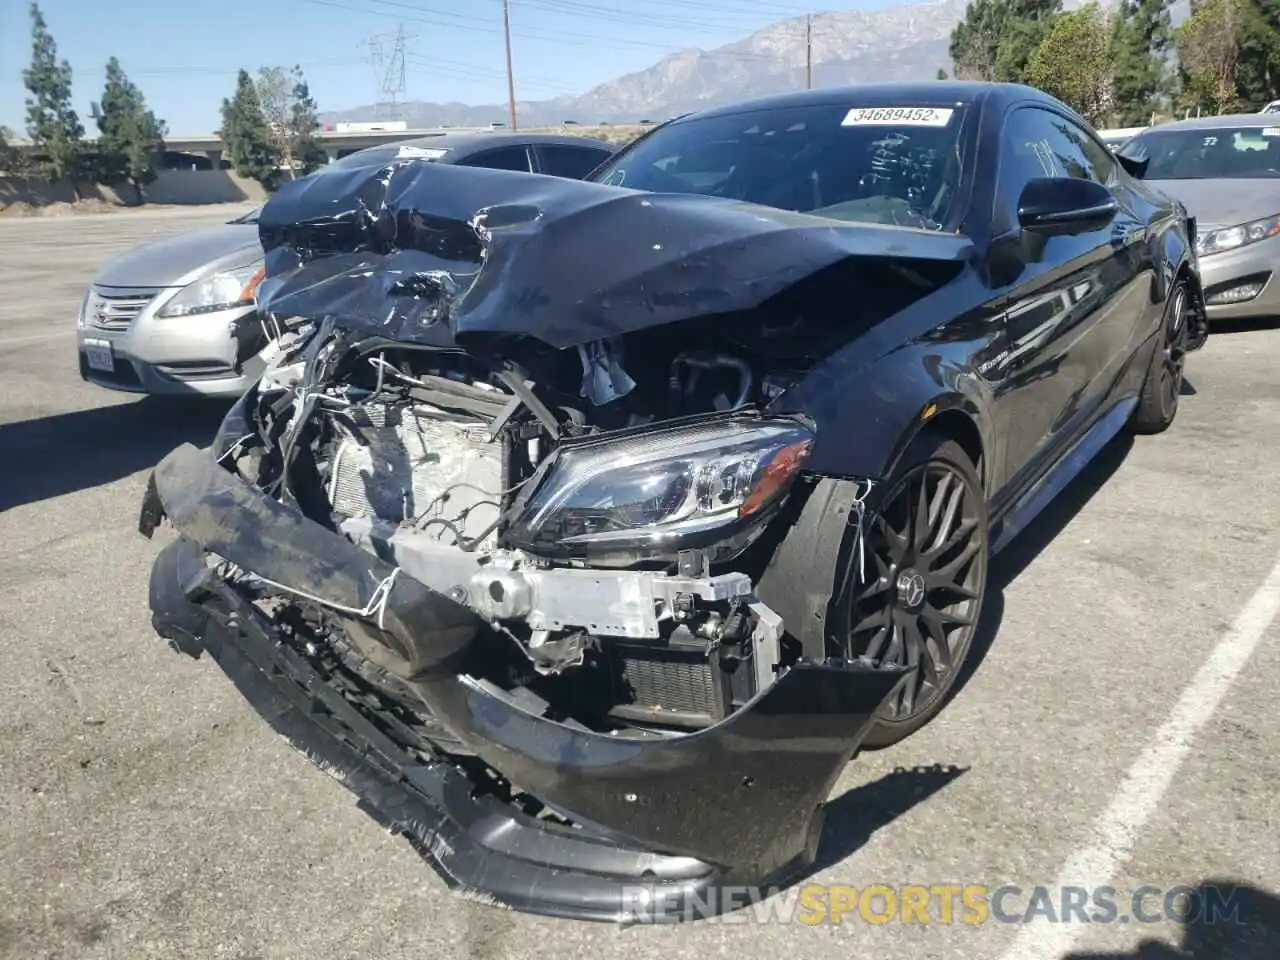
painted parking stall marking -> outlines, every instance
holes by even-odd
[[[1132,767],[1109,805],[1096,822],[1092,842],[1069,859],[1061,872],[1061,886],[1083,883],[1090,887],[1104,887],[1130,856],[1139,835],[1170,786],[1177,771],[1191,749],[1194,737],[1210,720],[1280,612],[1280,557],[1183,693],[1168,719],[1157,731]],[[1034,924],[1026,927],[1004,955],[1002,960],[1057,960],[1073,946],[1085,928],[1075,925]]]

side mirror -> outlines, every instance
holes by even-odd
[[[1119,207],[1110,190],[1091,180],[1072,178],[1035,178],[1026,183],[1019,199],[1018,220],[1024,230],[1045,236],[1068,235],[1083,233],[1106,227],[1113,219]]]

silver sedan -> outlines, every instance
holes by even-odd
[[[1125,156],[1146,164],[1142,179],[1183,203],[1196,219],[1198,255],[1209,320],[1251,317],[1280,317],[1280,283],[1274,274],[1280,266],[1280,116],[1241,114],[1187,120],[1151,127],[1127,143],[1120,152]]]
[[[142,245],[107,263],[95,277],[80,307],[77,334],[81,377],[111,389],[162,395],[238,396],[258,378],[266,361],[258,353],[267,344],[254,307],[254,291],[263,274],[256,210],[227,224]]]
[[[158,395],[239,396],[260,377],[273,348],[254,306],[254,292],[262,277],[263,260],[256,210],[223,226],[165,239],[136,248],[107,263],[95,277],[82,305],[78,320],[79,367],[82,378],[110,389]],[[548,134],[442,133],[362,150],[327,167],[336,172],[350,166],[408,160],[478,166],[576,178],[586,174],[612,156],[613,146],[593,139]]]

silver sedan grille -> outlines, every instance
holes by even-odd
[[[88,325],[101,330],[112,331],[123,331],[128,329],[131,324],[153,299],[158,291],[132,291],[126,296],[108,296],[95,289],[91,293],[86,309],[86,318]]]

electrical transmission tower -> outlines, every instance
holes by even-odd
[[[374,70],[377,94],[376,119],[399,119],[398,97],[406,91],[406,54],[409,46],[417,36],[406,34],[402,24],[393,32],[378,34],[367,39],[361,44],[369,51],[368,58]]]

